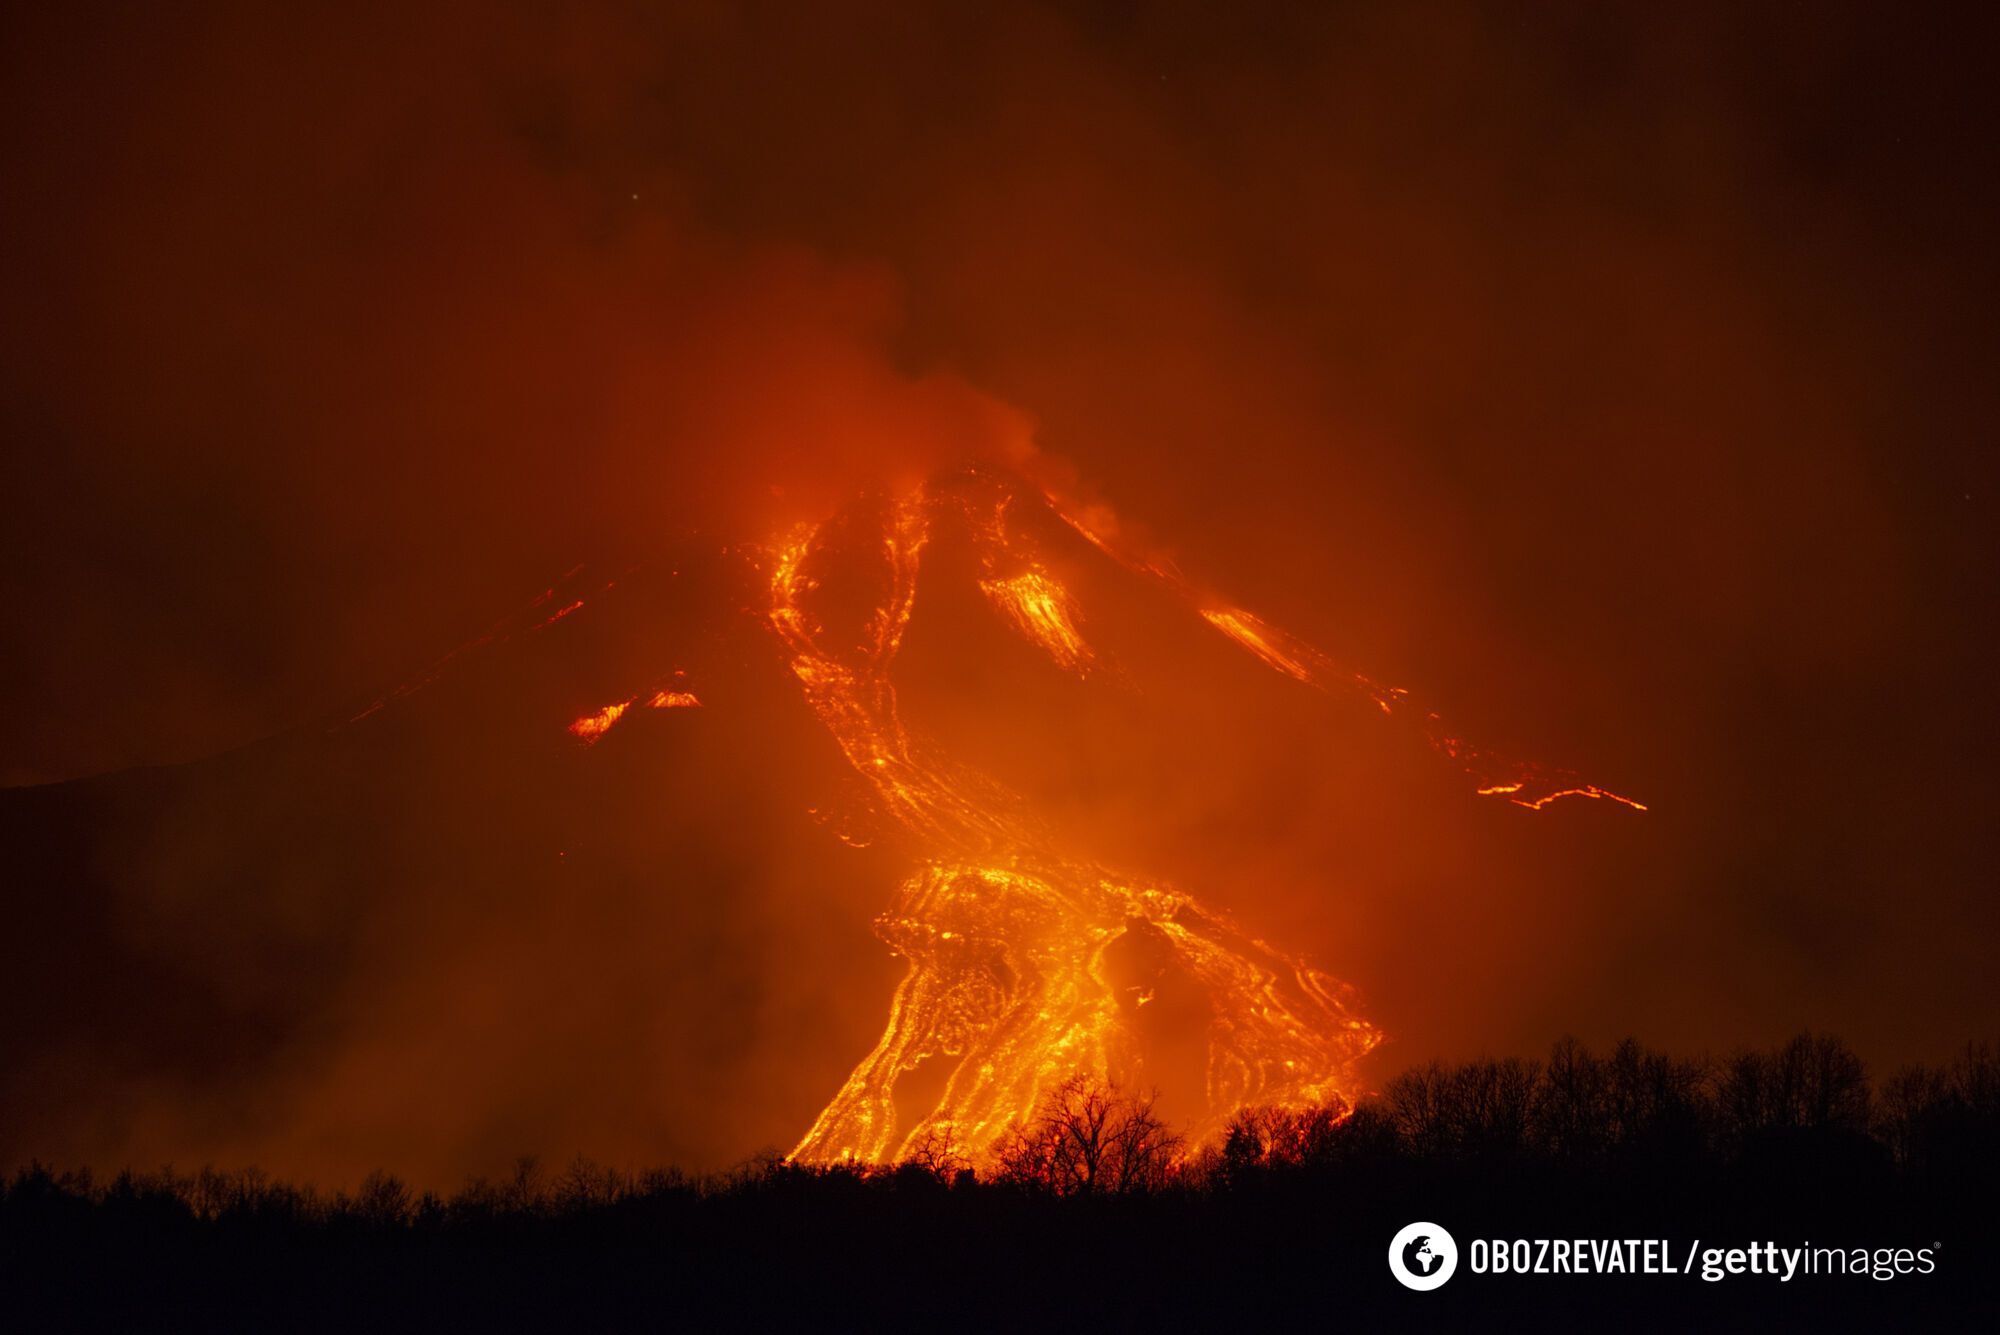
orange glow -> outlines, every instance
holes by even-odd
[[[1080,520],[1060,496],[1044,491],[1044,497],[1060,518],[1088,541],[1129,570],[1155,578],[1189,601],[1209,623],[1273,670],[1320,691],[1346,691],[1367,699],[1384,717],[1409,717],[1413,702],[1407,689],[1386,685],[1344,666],[1317,648],[1242,609],[1204,602],[1190,583],[1166,560],[1136,556],[1118,548],[1095,527]],[[1507,758],[1447,732],[1441,715],[1425,709],[1413,719],[1427,746],[1455,762],[1475,782],[1477,795],[1506,797],[1517,806],[1538,811],[1564,797],[1603,798],[1642,812],[1645,804],[1582,781],[1575,772]]]
[[[567,726],[567,732],[586,745],[594,744],[636,705],[651,709],[698,708],[702,703],[693,692],[676,687],[663,687],[613,703],[576,719]]]
[[[575,600],[566,604],[530,629],[537,630],[543,629],[560,621],[578,610],[584,605],[582,600]]]
[[[981,580],[980,587],[990,601],[1024,637],[1041,647],[1057,664],[1067,670],[1082,673],[1092,657],[1077,628],[1077,614],[1066,590],[1041,570],[1029,570],[1010,578]]]
[[[1049,1090],[1080,1071],[1104,1080],[1129,1063],[1136,1042],[1127,1007],[1107,975],[1107,949],[1132,933],[1148,933],[1210,996],[1204,1112],[1190,1129],[1194,1144],[1217,1138],[1231,1113],[1248,1105],[1305,1105],[1354,1092],[1353,1064],[1380,1041],[1380,1032],[1352,1012],[1349,988],[1245,935],[1183,891],[1069,855],[1013,794],[988,777],[933,756],[904,729],[890,672],[907,626],[930,522],[930,496],[917,491],[890,504],[873,539],[887,589],[856,647],[827,632],[814,614],[822,532],[802,528],[772,554],[769,623],[786,647],[808,703],[914,847],[918,865],[875,924],[877,934],[909,963],[881,1036],[791,1153],[808,1162],[895,1162],[933,1133],[947,1131],[982,1164],[1009,1131],[1024,1124]],[[987,594],[1029,636],[1067,666],[1080,666],[1083,652],[1065,594],[1043,575],[997,580]],[[899,1122],[894,1092],[901,1077],[926,1062],[942,1062],[949,1073],[937,1102],[906,1127]]]
[[[1416,724],[1430,748],[1454,761],[1476,782],[1477,796],[1504,796],[1516,805],[1536,812],[1563,797],[1607,799],[1640,811],[1648,810],[1644,804],[1582,781],[1573,772],[1505,758],[1445,731],[1440,715],[1425,711]],[[1320,651],[1240,609],[1203,609],[1202,615],[1266,665],[1302,683],[1325,691],[1340,687],[1366,697],[1384,716],[1395,717],[1411,702],[1408,690],[1384,685],[1341,666]]]
[[[1277,643],[1280,634],[1247,613],[1232,609],[1202,609],[1201,615],[1267,665],[1306,684],[1318,684],[1307,666]]]
[[[1562,789],[1531,800],[1512,798],[1515,804],[1534,810],[1538,810],[1561,798],[1575,796],[1612,801],[1640,811],[1649,809],[1643,804],[1592,785]]]
[[[593,744],[619,720],[628,710],[630,702],[620,702],[606,706],[595,712],[578,718],[568,725],[567,732],[587,745]]]

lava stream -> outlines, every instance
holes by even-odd
[[[1245,1105],[1299,1105],[1335,1099],[1353,1090],[1353,1064],[1380,1041],[1379,1031],[1353,1013],[1345,985],[1244,935],[1174,887],[1139,880],[1064,852],[1018,797],[989,778],[930,753],[902,724],[890,671],[908,623],[931,517],[929,495],[919,491],[888,504],[877,539],[887,592],[868,618],[859,645],[844,645],[812,614],[823,531],[802,528],[772,558],[769,619],[813,710],[919,851],[920,864],[876,923],[877,934],[910,964],[893,998],[885,1031],[792,1152],[807,1162],[890,1162],[941,1131],[984,1163],[1010,1129],[1023,1125],[1049,1089],[1079,1071],[1107,1080],[1133,1068],[1138,1053],[1129,1007],[1107,974],[1107,950],[1139,935],[1159,945],[1210,996],[1205,1112],[1189,1130],[1196,1143],[1216,1136],[1230,1114]],[[1009,620],[1060,664],[1078,670],[1089,660],[1066,595],[1044,572],[1032,571],[981,585]],[[904,1128],[894,1100],[898,1081],[925,1061],[944,1061],[949,1073],[935,1105]]]

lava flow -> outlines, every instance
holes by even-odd
[[[1016,795],[987,777],[932,753],[902,722],[890,673],[911,614],[920,562],[941,498],[922,490],[885,505],[874,534],[881,592],[853,637],[832,631],[820,613],[825,529],[803,529],[773,555],[768,621],[784,643],[808,702],[889,813],[918,846],[921,863],[876,922],[877,933],[910,964],[893,997],[886,1030],[792,1153],[810,1162],[894,1162],[935,1134],[945,1134],[979,1163],[1061,1081],[1079,1072],[1115,1081],[1138,1061],[1134,1017],[1146,994],[1114,985],[1109,959],[1121,942],[1162,954],[1209,997],[1204,1116],[1188,1130],[1196,1142],[1213,1137],[1240,1106],[1324,1103],[1352,1092],[1354,1063],[1380,1041],[1380,1032],[1353,1012],[1345,985],[1242,934],[1180,889],[1139,879],[1066,852]],[[1082,671],[1091,660],[1068,597],[1046,570],[984,579],[981,587],[1018,630],[1067,670]],[[898,1081],[929,1060],[946,1063],[949,1074],[934,1107],[903,1126],[895,1099]],[[989,530],[982,555],[996,567],[1003,556]]]
[[[1164,583],[1197,608],[1204,619],[1268,667],[1304,685],[1326,692],[1345,691],[1367,700],[1386,717],[1413,720],[1425,744],[1451,760],[1474,781],[1477,795],[1502,797],[1520,807],[1539,812],[1562,798],[1579,797],[1608,801],[1644,812],[1645,804],[1582,780],[1574,771],[1509,758],[1454,734],[1437,711],[1415,708],[1407,689],[1385,685],[1340,663],[1317,648],[1239,608],[1211,604],[1168,564],[1135,558],[1113,545],[1050,497],[1058,515],[1091,543],[1132,571]]]
[[[791,1153],[803,1162],[897,1162],[940,1137],[977,1165],[989,1164],[1009,1133],[1027,1124],[1048,1092],[1078,1074],[1113,1083],[1146,1083],[1153,1074],[1143,1010],[1165,985],[1201,1001],[1179,1014],[1203,1017],[1200,1094],[1185,1119],[1190,1144],[1212,1143],[1241,1108],[1352,1104],[1356,1063],[1383,1039],[1342,983],[1248,935],[1182,889],[1095,861],[1065,844],[1018,792],[939,751],[903,722],[892,672],[912,617],[924,555],[940,523],[967,539],[979,591],[1006,625],[1067,674],[1125,682],[1125,672],[1087,637],[1083,608],[1052,569],[1016,504],[1044,507],[1129,571],[1165,586],[1185,609],[1293,684],[1354,697],[1416,736],[1474,780],[1476,792],[1538,811],[1567,796],[1645,807],[1562,770],[1512,760],[1461,739],[1403,689],[1381,684],[1252,614],[1205,595],[1166,560],[1133,557],[1077,519],[1058,498],[977,472],[919,487],[888,500],[857,503],[767,549],[766,601],[752,612],[777,636],[805,699],[912,855],[912,868],[874,930],[909,967],[894,993],[885,1030]],[[590,746],[638,709],[686,709],[701,705],[680,673],[574,719],[568,733]],[[533,633],[580,605],[573,599],[551,617],[531,608],[518,633]],[[898,1088],[921,1067],[929,1094]]]
[[[1510,759],[1449,733],[1440,714],[1424,709],[1417,717],[1422,738],[1435,750],[1456,762],[1477,784],[1477,795],[1505,797],[1514,804],[1537,812],[1563,797],[1580,797],[1605,800],[1643,811],[1645,804],[1586,782],[1570,771]],[[1239,609],[1204,609],[1201,615],[1268,666],[1303,683],[1326,691],[1340,686],[1368,698],[1385,716],[1397,717],[1410,706],[1408,691],[1387,686],[1339,665],[1323,653]]]
[[[673,683],[609,705],[577,718],[568,725],[568,733],[585,745],[594,744],[637,705],[653,709],[680,708],[698,708],[701,702],[693,692],[679,688],[678,683]],[[677,678],[685,674],[675,673]]]

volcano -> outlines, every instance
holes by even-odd
[[[1271,942],[1258,858],[1232,855],[1307,772],[1340,771],[1373,802],[1457,813],[1498,803],[1523,819],[1565,799],[1644,809],[1574,774],[1517,762],[1461,736],[1442,715],[1098,531],[1075,506],[1012,473],[983,466],[857,497],[834,515],[780,534],[692,535],[626,570],[576,569],[451,654],[324,720],[198,764],[111,775],[0,796],[17,928],[0,948],[11,1001],[0,1013],[5,1153],[104,1160],[196,1152],[350,1172],[414,1157],[460,1170],[536,1146],[587,1146],[604,1157],[697,1162],[767,1143],[806,1161],[891,1162],[942,1136],[980,1163],[1072,1075],[1150,1090],[1200,1144],[1246,1106],[1344,1105],[1366,1086],[1362,1064],[1385,1030],[1331,959]]]

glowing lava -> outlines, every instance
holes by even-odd
[[[943,756],[902,722],[892,670],[912,614],[925,549],[941,516],[963,525],[984,597],[1008,626],[1067,673],[1119,676],[1114,662],[1086,642],[1078,600],[1053,573],[1033,529],[1011,523],[1020,488],[943,484],[848,508],[830,522],[803,527],[765,553],[768,600],[754,610],[779,640],[805,698],[910,854],[911,868],[874,930],[907,964],[881,1035],[791,1153],[804,1162],[896,1162],[942,1134],[984,1166],[1008,1133],[1027,1124],[1048,1092],[1072,1077],[1145,1084],[1149,1049],[1139,1014],[1165,978],[1202,993],[1206,1026],[1201,1107],[1185,1128],[1192,1146],[1215,1141],[1239,1109],[1351,1103],[1357,1062],[1382,1040],[1379,1030],[1355,1014],[1347,986],[1245,934],[1181,889],[1096,862],[1061,843],[1019,795],[987,775]],[[1159,583],[1264,666],[1305,688],[1354,697],[1416,735],[1474,780],[1476,791],[1537,811],[1570,796],[1646,808],[1564,770],[1513,761],[1452,734],[1440,716],[1251,613],[1205,596],[1165,559],[1128,556],[1048,496],[1054,514],[1126,569]],[[592,745],[637,709],[693,708],[701,704],[679,674],[573,720],[568,733]],[[469,648],[542,629],[582,604],[551,589],[523,619],[500,626]],[[898,1104],[898,1084],[922,1067],[930,1094]]]
[[[594,744],[637,705],[653,709],[700,707],[701,702],[695,694],[687,690],[662,688],[610,704],[574,720],[566,727],[569,734],[586,745]]]
[[[1578,797],[1607,800],[1644,812],[1646,805],[1584,781],[1572,771],[1507,758],[1447,732],[1438,712],[1413,711],[1408,690],[1385,685],[1345,667],[1317,649],[1240,609],[1203,607],[1200,615],[1270,668],[1301,683],[1323,691],[1344,690],[1365,698],[1386,717],[1412,715],[1427,745],[1454,761],[1475,781],[1478,796],[1501,796],[1523,808],[1540,811],[1561,798]],[[1143,568],[1158,576],[1160,568],[1149,564]]]
[[[1092,657],[1077,628],[1077,613],[1067,591],[1044,571],[1032,569],[1008,578],[981,580],[980,587],[990,601],[1022,635],[1043,649],[1060,667],[1080,673],[1086,669]]]
[[[1304,683],[1317,684],[1311,671],[1300,659],[1280,646],[1277,634],[1249,614],[1235,609],[1202,609],[1201,615],[1271,668]]]
[[[1582,780],[1574,771],[1509,758],[1450,733],[1439,713],[1414,708],[1408,690],[1381,683],[1343,665],[1320,650],[1240,608],[1209,602],[1169,562],[1124,551],[1055,495],[1044,497],[1062,520],[1101,551],[1131,571],[1160,581],[1194,606],[1205,620],[1271,669],[1319,691],[1344,691],[1365,698],[1386,717],[1412,719],[1426,744],[1455,762],[1475,783],[1478,796],[1502,796],[1522,808],[1539,811],[1565,797],[1581,797],[1610,801],[1643,812],[1646,805]]]
[[[1024,1124],[1048,1090],[1078,1072],[1116,1080],[1139,1060],[1132,1014],[1145,998],[1121,994],[1109,977],[1108,951],[1142,939],[1209,993],[1205,1114],[1189,1131],[1196,1142],[1216,1136],[1229,1115],[1244,1105],[1300,1105],[1331,1100],[1352,1089],[1354,1063],[1380,1041],[1379,1031],[1352,1013],[1345,985],[1242,934],[1184,892],[1067,854],[1015,795],[987,777],[930,753],[902,724],[890,671],[908,624],[930,521],[930,498],[920,491],[888,503],[868,535],[881,593],[857,640],[829,631],[816,610],[835,574],[835,547],[820,528],[803,529],[773,555],[768,622],[785,644],[808,703],[918,851],[920,864],[876,923],[877,934],[910,963],[880,1038],[793,1151],[793,1158],[814,1162],[897,1160],[934,1133],[947,1132],[981,1162],[1008,1131]],[[1032,572],[988,581],[987,595],[1015,627],[1063,665],[1078,670],[1087,659],[1066,594],[1044,575]],[[926,1062],[944,1062],[948,1075],[934,1105],[903,1126],[894,1100],[898,1081]]]
[[[586,744],[592,744],[600,738],[626,713],[630,706],[630,702],[618,702],[578,718],[568,725],[568,733]]]

